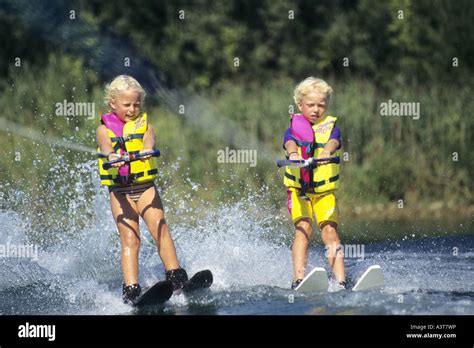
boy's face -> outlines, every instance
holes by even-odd
[[[125,122],[128,122],[135,119],[140,113],[141,108],[140,95],[139,91],[130,90],[126,90],[118,93],[115,98],[109,101],[109,105],[120,119]]]
[[[313,124],[318,122],[324,115],[327,109],[327,100],[326,95],[316,91],[311,93],[304,97],[302,101],[298,105],[299,109],[307,120]]]

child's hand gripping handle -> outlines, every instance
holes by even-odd
[[[112,165],[112,164],[120,162],[132,162],[138,160],[143,157],[147,156],[158,157],[160,156],[160,150],[156,149],[156,150],[146,152],[137,154],[126,154],[120,158],[116,159],[103,163],[103,166],[102,166],[104,170],[108,170]]]

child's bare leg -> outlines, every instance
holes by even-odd
[[[327,221],[320,224],[321,231],[321,235],[324,245],[325,243],[328,262],[333,272],[335,279],[339,282],[345,281],[344,260],[343,253],[340,249],[341,244],[337,232],[337,224],[331,221]]]
[[[142,194],[138,202],[138,207],[140,214],[143,218],[150,232],[156,243],[159,255],[162,260],[166,270],[170,270],[179,268],[179,263],[177,257],[175,246],[164,217],[164,213],[162,203],[158,193],[155,187],[151,187]]]
[[[118,228],[121,240],[121,246],[122,250],[121,257],[121,261],[124,284],[129,285],[138,283],[138,258],[140,245],[139,222],[138,207],[137,209],[136,203],[124,196],[118,195],[111,193],[110,198],[111,205],[113,216]]]
[[[292,248],[293,270],[294,274],[294,280],[303,279],[304,277],[305,270],[308,257],[308,252],[309,242],[311,238],[312,234],[312,230],[311,219],[303,218],[298,221],[295,225],[295,237],[294,242]]]

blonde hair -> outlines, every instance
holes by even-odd
[[[311,76],[300,82],[296,87],[294,91],[294,100],[296,104],[300,104],[304,97],[311,93],[315,91],[326,95],[326,100],[329,104],[333,90],[329,84],[325,81],[321,79],[317,78]]]
[[[145,91],[140,84],[136,79],[130,76],[126,75],[119,75],[113,79],[110,83],[106,85],[105,91],[105,95],[104,102],[108,105],[111,100],[115,99],[115,98],[119,92],[127,90],[132,90],[137,91],[140,95],[140,101],[142,105],[146,96],[146,92]]]

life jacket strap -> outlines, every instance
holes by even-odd
[[[123,184],[128,184],[132,183],[135,176],[135,174],[131,174],[129,175],[122,176],[104,175],[100,175],[100,179],[103,180],[108,180],[112,181],[116,184],[125,185]]]
[[[326,144],[325,143],[311,142],[299,140],[291,136],[290,139],[294,141],[297,145],[299,147],[306,147],[306,153],[312,155],[315,148],[324,148]]]
[[[151,175],[159,174],[157,169],[152,169],[147,171],[146,170],[146,174],[150,176]],[[145,172],[140,172],[132,174],[134,177],[134,179],[137,179],[141,177],[145,176]]]
[[[124,143],[129,140],[134,139],[140,139],[144,137],[144,134],[128,134],[128,135],[120,137],[112,137],[111,140],[113,142],[117,142]]]
[[[286,172],[285,171],[284,176],[293,181],[296,181],[296,177],[295,176],[290,174]]]
[[[299,190],[299,197],[305,200],[310,201],[310,198],[306,195],[306,191],[310,188],[310,183],[300,180],[301,186],[301,187]]]
[[[299,197],[306,200],[310,200],[308,196],[306,195],[306,191],[311,187],[310,184],[312,183],[308,183],[300,179],[299,182],[301,186],[298,191],[299,194],[298,195]],[[296,177],[290,174],[285,172],[284,176],[285,175],[288,178],[293,181],[296,181]]]
[[[311,142],[299,140],[291,136],[290,139],[294,141],[297,145],[299,147],[306,147],[306,154],[311,155],[313,154],[314,144],[315,143]]]
[[[120,137],[112,137],[111,140],[114,144],[115,141],[114,151],[116,151],[116,152],[120,149],[126,149],[125,142],[134,139],[140,139],[144,137],[144,134],[128,134],[128,135]]]
[[[323,185],[327,183],[326,182],[324,179],[323,181],[313,182],[310,183],[310,187],[315,188]],[[335,182],[335,181],[339,180],[339,175],[335,175],[337,176],[330,177],[328,181],[329,181],[329,183]]]
[[[123,176],[118,175],[120,176],[106,175],[101,175],[100,178],[102,180],[110,180],[114,182],[116,184],[124,185],[125,184],[131,184],[134,180],[144,176],[146,172],[139,172],[137,173],[131,174]],[[158,170],[156,169],[152,169],[147,171],[146,170],[147,175],[154,175],[158,174]]]
[[[314,188],[319,187],[327,183],[325,181],[311,182],[307,183],[300,179],[299,182],[301,186],[301,189],[305,191],[309,188]],[[293,181],[296,181],[296,177],[286,172],[285,172],[284,176]],[[339,180],[339,175],[335,175],[337,176],[330,177],[328,181],[331,183],[336,181]]]

